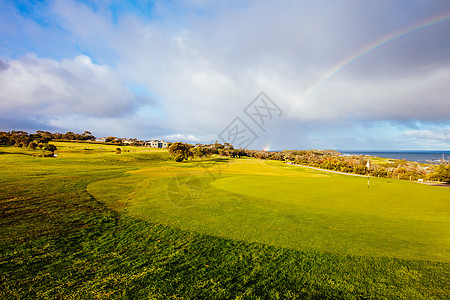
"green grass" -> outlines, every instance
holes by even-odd
[[[371,187],[367,188],[367,178],[328,173],[301,167],[285,165],[279,162],[264,162],[252,159],[234,161],[207,169],[202,168],[193,163],[184,163],[183,168],[162,166],[129,172],[127,177],[96,182],[88,186],[87,190],[99,200],[127,214],[141,219],[195,232],[301,250],[308,250],[343,254],[450,262],[450,225],[449,221],[450,203],[450,189],[433,187],[404,181],[380,178],[371,178]],[[189,177],[189,184],[182,184],[179,194],[172,195],[175,188],[173,182],[177,177],[181,183]],[[204,174],[206,169],[212,173]]]
[[[449,297],[448,231],[446,195],[449,191],[439,187],[424,187],[394,180],[374,182],[364,205],[345,205],[359,200],[344,197],[332,205],[315,194],[321,192],[333,199],[339,185],[346,184],[355,192],[364,179],[330,174],[283,165],[273,162],[267,164],[254,160],[225,161],[220,160],[178,164],[168,160],[166,151],[113,153],[114,148],[98,155],[84,154],[85,149],[71,148],[73,157],[43,158],[24,155],[17,148],[1,147],[0,154],[0,298],[137,299],[180,299],[185,298],[248,299],[286,298],[331,299],[335,298],[444,299]],[[413,205],[404,211],[389,203],[389,197],[380,199],[385,209],[370,201],[386,193],[393,189],[399,196],[412,189],[413,193],[396,201],[409,202]],[[392,246],[392,254],[386,252],[386,237],[403,244]],[[320,189],[324,179],[336,184],[333,189]],[[180,179],[180,193],[167,193],[174,190],[174,178]],[[67,147],[84,147],[83,143],[57,146],[62,151]],[[304,196],[305,203],[298,203],[296,195],[301,189]],[[368,247],[357,250],[341,246],[350,244]],[[300,229],[303,239],[290,234]],[[420,201],[425,195],[428,206]],[[317,183],[302,186],[305,181]],[[183,197],[187,191],[192,197]],[[422,232],[429,232],[428,239]]]

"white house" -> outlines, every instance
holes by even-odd
[[[149,146],[153,148],[166,148],[168,147],[168,143],[163,140],[150,140],[145,142],[145,146]]]

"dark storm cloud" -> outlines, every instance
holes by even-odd
[[[34,119],[30,117],[19,114],[14,115],[10,114],[6,116],[1,114],[0,115],[0,131],[23,130],[32,131],[43,130],[55,132],[60,131],[61,133],[61,128],[49,125],[46,120],[41,120],[41,121]]]

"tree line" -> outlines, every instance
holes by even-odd
[[[57,140],[84,141],[91,140],[95,140],[95,138],[89,131],[85,131],[83,134],[79,134],[71,132],[63,133],[53,133],[46,131],[36,131],[36,133],[30,134],[24,131],[13,131],[6,132],[0,132],[0,145],[12,146],[31,149],[31,150],[40,149],[48,151],[53,152],[57,150],[56,146],[52,144],[49,144],[50,141]]]
[[[201,159],[214,155],[233,158],[250,157],[266,160],[274,160],[283,161],[287,163],[310,166],[330,170],[348,173],[409,180],[416,180],[421,179],[435,181],[450,182],[450,164],[443,162],[438,165],[422,164],[401,160],[395,160],[387,164],[371,163],[369,168],[367,168],[368,157],[362,155],[358,156],[341,156],[339,152],[331,150],[322,151],[316,150],[290,150],[269,152],[262,150],[237,149],[228,143],[221,144],[217,141],[210,144],[197,144],[193,145],[181,142],[170,143],[169,152],[176,161],[180,162],[191,159]],[[95,137],[88,130],[81,134],[72,132],[60,133],[53,133],[46,131],[37,131],[33,135],[23,131],[0,132],[0,145],[5,145],[33,149],[41,149],[53,152],[57,149],[50,141],[58,140],[75,141],[94,141]],[[108,137],[106,143],[121,145],[122,141],[114,137]],[[134,145],[141,145],[138,140],[132,141]]]
[[[185,160],[194,159],[201,159],[216,154],[221,156],[233,158],[248,157],[252,157],[265,160],[275,160],[282,161],[287,163],[315,167],[328,170],[363,175],[369,175],[379,177],[394,178],[406,180],[415,180],[422,179],[432,181],[450,182],[450,164],[442,161],[440,165],[423,164],[402,160],[396,160],[381,164],[371,162],[367,168],[368,157],[363,155],[353,156],[342,156],[339,152],[331,150],[322,151],[318,150],[291,150],[270,152],[262,150],[236,149],[229,143],[222,144],[217,142],[205,145],[201,144],[192,145],[180,142],[173,143],[169,148],[169,153],[174,157],[175,161],[181,162]]]
[[[66,133],[53,133],[46,131],[36,131],[36,133],[30,134],[24,131],[13,131],[6,132],[0,132],[0,145],[6,145],[20,147],[28,147],[29,144],[33,142],[39,144],[48,144],[49,141],[56,140],[63,140],[80,141],[95,140],[95,138],[88,130],[81,134],[74,133],[70,131]]]

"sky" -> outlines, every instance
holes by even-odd
[[[38,130],[83,132],[88,130],[98,137],[111,136],[146,139],[161,139],[193,143],[230,142],[237,147],[272,150],[296,149],[383,150],[450,150],[450,0],[404,0],[394,1],[344,0],[292,1],[241,0],[215,1],[211,0],[157,1],[80,0],[18,1],[0,0],[0,131],[21,130],[32,132]]]

